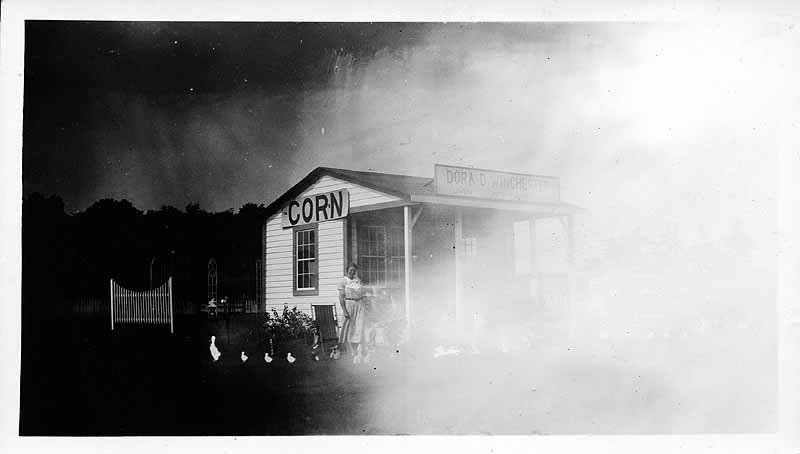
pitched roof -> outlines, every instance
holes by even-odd
[[[433,178],[429,178],[404,175],[373,172],[357,171],[346,169],[339,169],[322,167],[327,173],[338,178],[351,181],[381,191],[391,193],[400,197],[408,198],[412,195],[425,194],[434,194],[434,189]]]
[[[283,208],[284,204],[300,195],[305,189],[321,177],[326,175],[355,183],[365,187],[390,194],[410,201],[411,195],[434,195],[434,186],[432,178],[374,172],[358,171],[325,167],[318,167],[266,207],[268,216]]]

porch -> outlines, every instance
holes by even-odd
[[[573,211],[544,212],[536,207],[489,202],[482,206],[450,200],[433,200],[387,206],[354,208],[346,220],[345,263],[358,263],[361,281],[373,291],[375,303],[401,312],[406,322],[409,336],[439,342],[474,342],[477,337],[495,337],[506,328],[531,322],[569,322],[575,285]],[[556,246],[562,262],[556,266],[541,262],[542,251],[537,251],[548,238],[536,238],[541,224],[554,221],[559,226],[562,244]]]

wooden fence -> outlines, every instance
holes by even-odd
[[[109,297],[77,297],[69,300],[69,305],[73,315],[81,317],[108,317],[110,310]],[[250,314],[264,312],[263,307],[256,298],[235,298],[229,299],[227,305],[218,305],[217,310],[217,314],[234,313],[246,313]],[[173,300],[175,315],[194,315],[207,313],[207,303],[202,303],[184,299]]]
[[[264,308],[257,298],[247,297],[240,297],[236,298],[228,298],[225,303],[218,302],[216,310],[218,314],[231,313],[259,313],[264,311]],[[200,308],[200,312],[208,312],[207,304]]]
[[[87,297],[83,298],[76,298],[69,301],[72,308],[72,314],[80,316],[109,316],[110,307],[109,298],[95,297]]]

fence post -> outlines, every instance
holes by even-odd
[[[111,278],[110,281],[110,305],[111,325],[111,329],[113,332],[114,328],[114,299],[113,282],[113,278]]]
[[[170,328],[170,334],[174,333],[173,326],[173,305],[172,284],[172,277],[170,277],[168,283],[169,287],[168,292],[169,290],[169,302]]]

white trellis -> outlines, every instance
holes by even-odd
[[[211,258],[208,263],[207,268],[207,299],[209,302],[213,299],[216,303],[220,303],[217,298],[218,294],[218,267],[216,262],[214,258]]]
[[[172,278],[170,277],[165,283],[156,288],[144,291],[134,291],[121,286],[112,279],[110,281],[110,292],[111,330],[113,331],[116,325],[125,324],[162,324],[169,325],[171,334],[173,330],[173,311],[172,288]]]

